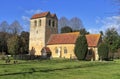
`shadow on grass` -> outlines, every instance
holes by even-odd
[[[49,69],[41,69],[29,68],[29,71],[24,72],[20,72],[10,73],[0,74],[0,76],[4,76],[13,75],[17,75],[24,74],[22,75],[27,74],[31,74],[36,72],[40,72],[45,73],[57,71],[62,71],[71,69],[75,69],[84,68],[96,66],[104,65],[106,64],[89,64],[85,65],[78,66],[70,67],[65,67],[61,68]]]

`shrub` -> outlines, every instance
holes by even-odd
[[[3,55],[1,57],[2,60],[5,60],[6,57]]]

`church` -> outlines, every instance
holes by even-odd
[[[80,32],[76,32],[66,33],[58,34],[58,19],[56,15],[57,14],[52,14],[49,12],[44,12],[42,13],[33,15],[30,20],[30,28],[29,45],[29,54],[32,55],[43,55],[42,50],[45,50],[47,52],[51,52],[51,57],[54,58],[76,58],[75,54],[74,53],[74,49],[76,40],[80,34],[78,33]],[[101,35],[99,34],[90,34],[86,35],[86,37],[88,45],[88,52],[86,56],[87,60],[88,59],[98,60],[99,59],[98,52],[98,46],[102,40],[101,39]]]

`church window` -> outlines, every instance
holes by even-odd
[[[51,20],[49,20],[49,26],[51,26]]]
[[[55,53],[58,54],[58,48],[56,46],[55,51]]]
[[[67,49],[68,48],[64,47],[64,54],[67,54]]]
[[[92,55],[92,49],[89,49],[88,51],[88,55]]]
[[[34,26],[37,26],[37,21],[35,19],[34,23]]]
[[[39,20],[39,26],[41,26],[41,20]]]
[[[38,35],[38,30],[36,32]]]

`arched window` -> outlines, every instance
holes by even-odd
[[[34,23],[34,26],[37,26],[37,21],[35,19]]]
[[[53,28],[55,25],[55,21],[53,21],[52,24]]]
[[[39,26],[41,26],[41,20],[39,20]]]
[[[88,55],[92,55],[92,51],[93,53],[92,49],[89,49],[88,51]]]
[[[55,51],[55,53],[58,54],[58,48],[56,46]]]
[[[51,20],[49,20],[49,26],[51,26]]]
[[[67,49],[68,48],[64,47],[64,54],[67,54]]]
[[[38,30],[36,32],[38,35]]]

